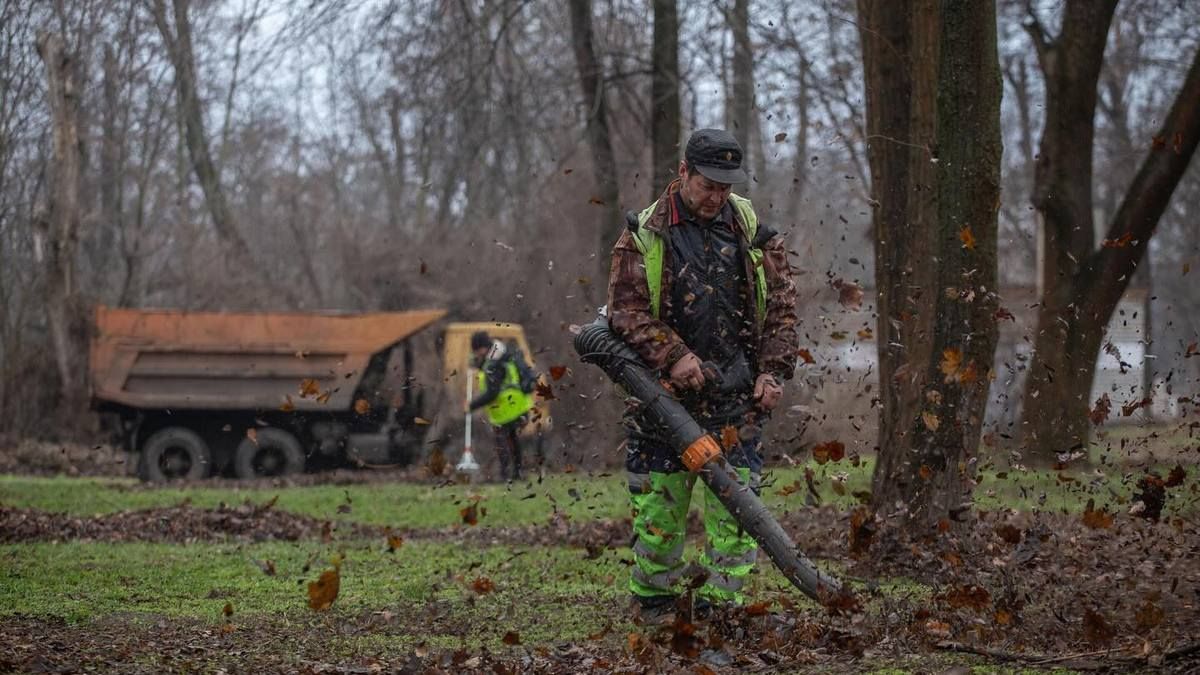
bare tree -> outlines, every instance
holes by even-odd
[[[60,35],[41,31],[37,38],[37,50],[46,68],[47,94],[51,117],[53,144],[50,172],[52,177],[47,209],[38,222],[38,257],[45,267],[46,308],[63,401],[78,401],[82,390],[80,373],[85,340],[79,313],[75,258],[81,218],[80,193],[82,154],[79,123],[80,87],[76,60],[67,50]]]
[[[867,98],[868,144],[875,208],[876,270],[882,401],[878,463],[874,474],[872,508],[912,534],[927,534],[939,523],[953,520],[970,503],[971,457],[979,442],[987,398],[989,373],[996,346],[996,240],[1001,146],[999,119],[1001,89],[996,38],[996,16],[994,2],[858,0]]]
[[[619,183],[614,153],[609,133],[607,103],[604,85],[603,69],[595,51],[591,0],[571,0],[570,5],[573,44],[586,113],[587,133],[600,200],[605,204],[605,217],[599,230],[598,251],[610,251],[621,230]]]
[[[1045,255],[1035,348],[1024,395],[1023,445],[1049,454],[1084,447],[1088,438],[1089,397],[1097,358],[1107,324],[1140,262],[1200,139],[1200,49],[1196,54],[1182,85],[1152,145],[1110,221],[1101,244],[1097,249],[1092,185],[1098,84],[1103,67],[1105,47],[1117,0],[1067,0],[1059,35],[1051,35],[1031,7],[1027,27],[1035,45],[1046,85],[1046,121],[1039,148],[1033,203],[1044,219],[1042,238]]]

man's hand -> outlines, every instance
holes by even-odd
[[[754,394],[754,398],[758,406],[765,411],[770,411],[777,405],[782,395],[783,390],[782,385],[777,382],[773,375],[765,373],[758,376],[755,383]]]
[[[689,352],[675,363],[670,370],[670,381],[676,387],[700,390],[703,386],[705,381],[700,359],[693,353]]]

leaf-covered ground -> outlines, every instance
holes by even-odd
[[[7,476],[0,480],[0,640],[0,671],[225,672],[987,672],[1034,669],[1191,672],[1200,667],[1200,552],[1196,468],[1163,469],[1147,483],[1145,469],[1028,472],[993,471],[967,521],[923,541],[900,541],[878,523],[862,522],[852,494],[865,485],[866,468],[832,463],[779,471],[764,494],[800,546],[823,567],[851,582],[864,601],[862,613],[834,616],[806,600],[764,561],[752,582],[753,605],[707,617],[694,616],[686,601],[660,625],[642,622],[627,604],[629,526],[618,475],[570,474],[513,486],[421,482],[416,474],[356,481],[340,474],[304,478],[300,485],[209,482],[180,489],[144,487],[122,479]],[[339,559],[337,596],[327,611],[313,611],[309,589]]]

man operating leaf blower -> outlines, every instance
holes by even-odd
[[[702,468],[713,458],[733,468],[722,491],[705,490],[704,522],[707,540],[700,562],[707,576],[697,593],[700,613],[717,604],[742,604],[744,584],[757,559],[756,536],[721,503],[735,491],[756,497],[761,467],[761,424],[782,397],[782,383],[794,374],[798,344],[795,307],[796,293],[782,236],[759,222],[749,200],[731,193],[731,184],[745,182],[740,145],[727,130],[701,129],[691,135],[675,179],[658,200],[629,220],[613,251],[609,285],[608,326],[589,325],[575,342],[584,359],[600,365],[639,402],[625,417],[628,479],[633,511],[635,565],[628,585],[645,618],[674,611],[685,569],[683,560],[685,525],[694,483],[698,473],[713,487]],[[810,596],[837,586],[835,581],[813,576]],[[773,533],[795,549],[763,507],[754,517],[769,519]],[[645,382],[628,382],[635,365],[654,376]],[[655,389],[660,379],[669,383],[671,393]],[[612,356],[624,348],[628,356]]]

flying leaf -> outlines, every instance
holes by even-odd
[[[460,516],[463,524],[471,526],[477,525],[479,515],[477,502],[473,502],[460,510]]]
[[[568,373],[568,367],[559,365],[550,367],[549,371],[551,378],[555,381],[559,380]]]
[[[550,384],[539,381],[535,387],[536,394],[541,400],[546,401],[555,400],[556,397]]]
[[[341,555],[335,555],[331,561],[334,568],[322,572],[317,581],[308,583],[308,605],[315,611],[324,611],[329,609],[337,598],[340,586],[340,567],[342,560]]]
[[[590,204],[599,205],[605,205],[605,201],[597,197],[593,196],[588,200]]]
[[[311,378],[302,379],[299,389],[300,397],[305,398],[319,394],[319,386],[316,380]]]
[[[1127,232],[1119,238],[1115,240],[1111,239],[1104,239],[1101,245],[1105,248],[1123,248],[1129,246],[1134,241],[1132,233]]]
[[[863,328],[865,329],[860,329],[857,333],[858,338],[864,340],[870,340],[874,338],[873,332],[871,328]]]
[[[731,425],[726,425],[721,432],[721,442],[723,449],[728,450],[737,446],[739,441],[737,428]]]
[[[787,139],[788,134],[785,132],[780,132],[774,135],[774,139],[776,143],[782,142]]]
[[[1189,358],[1197,356],[1200,356],[1200,346],[1195,342],[1189,344],[1186,350],[1184,357]]]
[[[808,349],[798,349],[797,354],[800,358],[805,364],[814,364],[815,360]]]
[[[1098,426],[1104,423],[1107,419],[1111,410],[1111,401],[1107,393],[1103,393],[1096,401],[1092,409],[1089,413],[1089,418],[1093,425]]]
[[[921,479],[927,481],[932,478],[933,470],[928,466],[923,464],[919,467],[918,474]]]
[[[994,313],[994,317],[997,321],[1006,319],[1011,321],[1015,323],[1015,317],[1010,311],[1003,307],[999,307]]]
[[[250,441],[256,445],[258,444],[257,437],[257,432],[255,428],[251,427],[246,430],[246,436]]]
[[[839,303],[844,307],[851,309],[860,309],[864,296],[864,292],[862,288],[853,282],[847,282],[840,278],[833,281],[831,285],[839,292]]]
[[[1164,483],[1164,487],[1175,487],[1181,485],[1184,481],[1186,477],[1186,472],[1180,464],[1177,464],[1168,474],[1168,476]]]
[[[292,412],[295,410],[295,406],[290,395],[285,395],[285,402],[279,406],[280,411],[287,412]]]
[[[820,464],[824,464],[829,461],[839,462],[845,457],[845,447],[843,443],[837,440],[833,440],[828,442],[816,445],[813,449],[813,458]]]
[[[960,230],[958,235],[962,243],[962,247],[970,250],[974,250],[976,245],[976,240],[969,225],[964,227]]]
[[[940,370],[945,376],[945,382],[949,382],[957,380],[957,375],[962,363],[963,356],[961,350],[954,348],[947,348],[943,350],[942,358],[940,362]]]
[[[427,426],[431,424],[430,420],[417,416],[413,418],[413,424],[420,426]]]
[[[938,416],[931,412],[926,411],[921,413],[922,420],[927,429],[932,432],[936,432],[940,425],[940,420]]]
[[[366,399],[360,398],[355,401],[354,406],[354,410],[358,415],[363,416],[367,415],[370,411],[371,407],[369,403]]]

